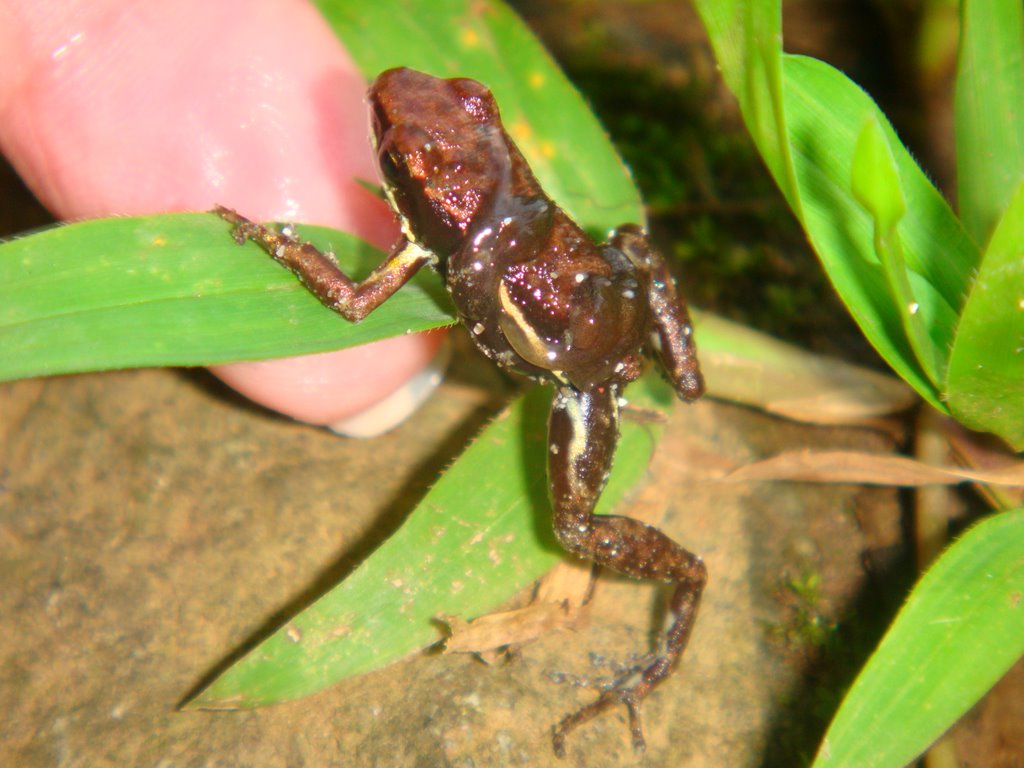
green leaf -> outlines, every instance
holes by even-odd
[[[893,767],[909,764],[979,699],[1024,653],[1024,509],[997,515],[973,527],[940,557],[921,580],[844,701],[819,750],[813,768],[836,766]]]
[[[362,324],[351,325],[324,307],[291,275],[254,244],[235,245],[228,224],[211,214],[181,214],[91,221],[56,227],[0,245],[0,380],[38,375],[156,365],[200,365],[333,350],[453,322],[448,300],[437,276],[426,270]],[[383,254],[351,235],[326,228],[301,227],[298,234],[334,251],[343,267],[358,277],[366,274],[383,259]]]
[[[644,211],[638,193],[626,169],[596,117],[532,33],[504,3],[473,0],[435,0],[428,5],[391,2],[366,3],[359,0],[318,0],[317,5],[369,81],[388,67],[405,66],[443,77],[464,76],[477,79],[491,89],[500,107],[504,125],[525,156],[546,192],[586,230],[602,239],[609,230],[623,223],[644,223]]]
[[[906,207],[893,157],[881,126],[873,116],[869,116],[857,139],[853,155],[851,189],[856,200],[869,211],[874,219],[876,239],[886,239],[893,236],[895,228],[906,212]]]
[[[874,245],[874,221],[853,196],[851,172],[856,141],[864,124],[871,118],[880,125],[891,151],[908,212],[897,225],[910,288],[917,304],[917,319],[928,339],[925,349],[950,350],[959,308],[980,254],[947,205],[898,140],[889,123],[868,96],[842,74],[820,61],[782,54],[777,21],[779,3],[697,0],[697,7],[706,24],[725,79],[738,98],[746,124],[776,180],[803,225],[831,281],[865,335],[896,372],[938,409],[946,411],[937,387],[916,354],[904,326],[905,303],[893,293]]]
[[[992,235],[963,311],[950,359],[947,384],[949,409],[957,419],[971,428],[996,433],[1008,441],[1015,450],[1024,450],[1024,182],[1017,189]]]
[[[932,348],[947,351],[951,346],[959,306],[979,255],[942,198],[902,146],[889,124],[869,97],[837,71],[814,59],[786,56],[785,72],[788,127],[803,205],[805,227],[831,281],[866,336],[892,367],[938,410],[947,410],[903,329],[906,305],[891,290],[882,264],[874,250],[874,221],[852,196],[850,171],[860,127],[871,117],[881,124],[893,156],[908,210],[898,226],[910,287]]]
[[[984,247],[1015,190],[1024,178],[1024,53],[1024,7],[1019,0],[961,0],[961,40],[958,63],[955,100],[957,171],[960,215],[966,229],[980,246]]]
[[[924,320],[919,313],[920,303],[914,294],[904,258],[902,245],[897,227],[906,212],[906,206],[893,156],[880,124],[872,115],[864,125],[857,140],[852,160],[851,190],[855,198],[871,215],[874,225],[874,250],[883,268],[890,293],[899,305],[903,329],[917,360],[936,390],[945,377],[945,349],[932,344]]]
[[[800,202],[786,130],[782,78],[782,19],[780,3],[762,2],[747,2],[743,0],[696,0],[695,5],[707,30],[724,78],[739,103],[749,132],[782,192],[799,217]]]
[[[982,256],[940,195],[919,170],[871,99],[841,74],[821,62],[783,54],[776,34],[770,42],[750,39],[754,14],[768,19],[779,12],[779,3],[697,1],[727,81],[739,100],[747,124],[772,173],[798,215],[833,284],[869,340],[898,373],[937,408],[946,411],[941,390],[942,356],[953,350],[947,369],[949,391],[972,364],[977,375],[973,334],[989,333],[985,365],[1008,353],[1006,343],[1012,340],[1015,352],[998,370],[1014,372],[1019,393],[1020,292],[1009,302],[1012,285],[1021,285],[1009,242],[1019,243],[1020,211],[1005,214],[1000,227],[1009,229],[998,248],[991,274],[1007,277],[1002,287],[976,285],[966,308],[963,304]],[[974,530],[929,573],[836,719],[816,766],[904,765],[978,699],[1021,652],[1021,513]],[[773,104],[773,114],[781,115],[788,155],[773,149],[777,139],[764,117],[763,98],[774,95],[776,71],[780,71],[782,107]],[[985,422],[999,434],[1019,434],[1020,407],[1002,402],[1003,422],[993,407]],[[884,165],[880,179],[865,180],[861,163],[873,153]],[[1019,128],[1020,109],[1015,96],[1002,119]],[[920,319],[910,325],[901,311],[912,296]],[[980,413],[993,402],[984,399],[957,407]],[[982,323],[996,301],[1000,302],[993,327]],[[956,330],[961,310],[977,324]],[[1003,386],[1009,400],[1012,381],[992,381],[990,392]],[[875,143],[857,158],[858,138]],[[780,159],[789,156],[793,172],[780,170]],[[1009,76],[1019,78],[1019,64],[1011,64]],[[1019,21],[1005,35],[1020,35]],[[874,135],[862,139],[866,122]],[[897,189],[906,207],[901,216]],[[958,610],[950,623],[947,610]]]
[[[237,662],[188,705],[193,708],[229,709],[255,707],[314,693],[347,677],[379,668],[442,639],[435,619],[450,614],[471,619],[495,607],[566,556],[552,535],[546,477],[546,421],[553,397],[551,388],[536,388],[501,415],[477,439],[425,497],[398,532],[340,584]],[[612,475],[597,511],[607,513],[643,475],[663,426],[625,421]],[[627,390],[630,401],[643,408],[664,408],[674,399],[657,377],[648,377]]]

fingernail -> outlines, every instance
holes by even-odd
[[[445,338],[434,357],[428,365],[394,392],[368,409],[360,413],[327,425],[328,429],[342,436],[357,438],[370,438],[386,433],[403,422],[423,404],[440,384],[450,361],[451,349],[449,340]]]

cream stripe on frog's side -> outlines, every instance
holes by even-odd
[[[572,432],[568,445],[564,446],[567,453],[567,460],[570,467],[577,466],[577,463],[584,459],[588,446],[586,423],[579,398],[568,395],[564,391],[559,390],[553,407],[564,411],[568,417],[572,426]],[[592,490],[580,484],[580,476],[574,472],[569,478],[574,493],[580,496],[586,496]],[[610,416],[613,424],[617,424],[619,419],[619,410],[617,398],[613,398]],[[560,449],[557,444],[552,442],[548,449],[553,453],[557,453]],[[608,474],[604,473],[602,482],[607,480]]]
[[[409,239],[405,246],[393,256],[393,259],[401,263],[413,263],[418,261],[422,262],[424,261],[432,266],[437,263],[437,257],[435,253],[428,250],[412,239]]]
[[[411,259],[427,257],[429,265],[436,265],[438,260],[437,255],[419,245],[415,234],[408,218],[401,210],[396,201],[394,187],[383,179],[381,186],[388,204],[398,220],[401,232],[409,243],[402,250],[398,257],[405,261]],[[377,156],[379,149],[379,140],[376,134],[371,134],[370,141],[374,156]]]
[[[547,370],[560,382],[568,384],[568,380],[562,371],[555,368],[558,360],[558,354],[554,345],[540,337],[509,293],[507,284],[503,280],[499,286],[499,299],[502,311],[499,321],[499,326],[509,343],[524,360],[536,366]]]

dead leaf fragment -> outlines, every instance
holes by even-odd
[[[448,626],[451,633],[445,644],[444,653],[472,653],[481,654],[485,661],[491,661],[490,657],[496,650],[505,646],[530,642],[551,631],[572,624],[567,605],[550,603],[535,603],[523,608],[489,614],[468,622],[456,617],[441,617]]]
[[[876,454],[851,451],[817,451],[805,449],[784,452],[770,458],[739,467],[727,473],[723,479],[733,482],[795,480],[816,482],[847,483],[906,487],[932,485],[946,485],[967,482],[1013,486],[1024,486],[1024,462],[1009,463],[1001,467],[981,470],[927,464],[904,456]]]
[[[767,412],[800,422],[833,425],[852,424],[869,426],[882,417],[903,411],[918,402],[918,397],[911,388],[897,378],[836,359],[815,354],[709,313],[697,313],[697,336],[701,351],[701,360],[710,395],[759,408]]]
[[[558,564],[540,580],[533,602],[537,604],[551,603],[567,606],[568,614],[574,614],[590,599],[594,585],[595,566],[590,562],[576,559],[567,559]]]

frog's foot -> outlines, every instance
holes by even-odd
[[[662,654],[644,657],[635,664],[622,666],[622,673],[609,685],[596,685],[602,691],[595,701],[563,719],[555,728],[553,734],[553,747],[557,756],[565,757],[565,739],[571,731],[599,715],[618,702],[627,706],[633,746],[636,752],[643,752],[646,746],[642,729],[641,703],[657,685],[667,678],[686,647],[693,625],[706,577],[706,572],[700,559],[692,559],[689,564],[691,571],[689,578],[680,578],[669,602],[669,608],[674,620],[666,635]],[[631,520],[630,525],[643,525]]]
[[[654,685],[642,681],[633,686],[624,688],[614,685],[604,690],[597,700],[565,718],[553,729],[553,746],[555,754],[560,758],[565,757],[565,741],[569,733],[577,727],[596,717],[618,702],[625,704],[629,714],[629,721],[634,751],[641,753],[645,750],[646,744],[643,734],[640,704]]]
[[[668,653],[664,655],[649,654],[625,663],[615,663],[591,654],[592,662],[596,659],[603,665],[609,665],[621,672],[613,678],[582,678],[579,687],[597,687],[603,692],[595,701],[563,719],[555,728],[553,734],[554,751],[558,757],[565,757],[565,739],[572,730],[596,717],[617,703],[623,703],[627,708],[633,747],[636,752],[642,753],[646,747],[642,726],[641,703],[658,683],[668,675],[676,659],[675,655]],[[576,681],[567,677],[570,684],[576,685]]]
[[[276,231],[262,224],[252,221],[233,210],[221,205],[217,205],[210,211],[233,225],[232,235],[236,243],[242,245],[248,240],[252,240],[272,253],[284,248],[302,247],[302,242],[293,237],[290,226],[281,231]]]
[[[604,691],[623,688],[657,658],[657,654],[631,654],[623,660],[616,660],[591,651],[588,658],[592,667],[608,670],[608,675],[580,675],[559,671],[551,671],[546,674],[554,684],[567,684],[570,688],[593,689]]]
[[[657,653],[632,653],[623,659],[612,658],[592,651],[589,655],[591,667],[608,671],[608,675],[578,675],[568,672],[551,671],[547,673],[549,679],[557,685],[565,684],[572,688],[587,688],[602,691],[626,688],[629,682],[634,679],[649,666],[657,657]]]

